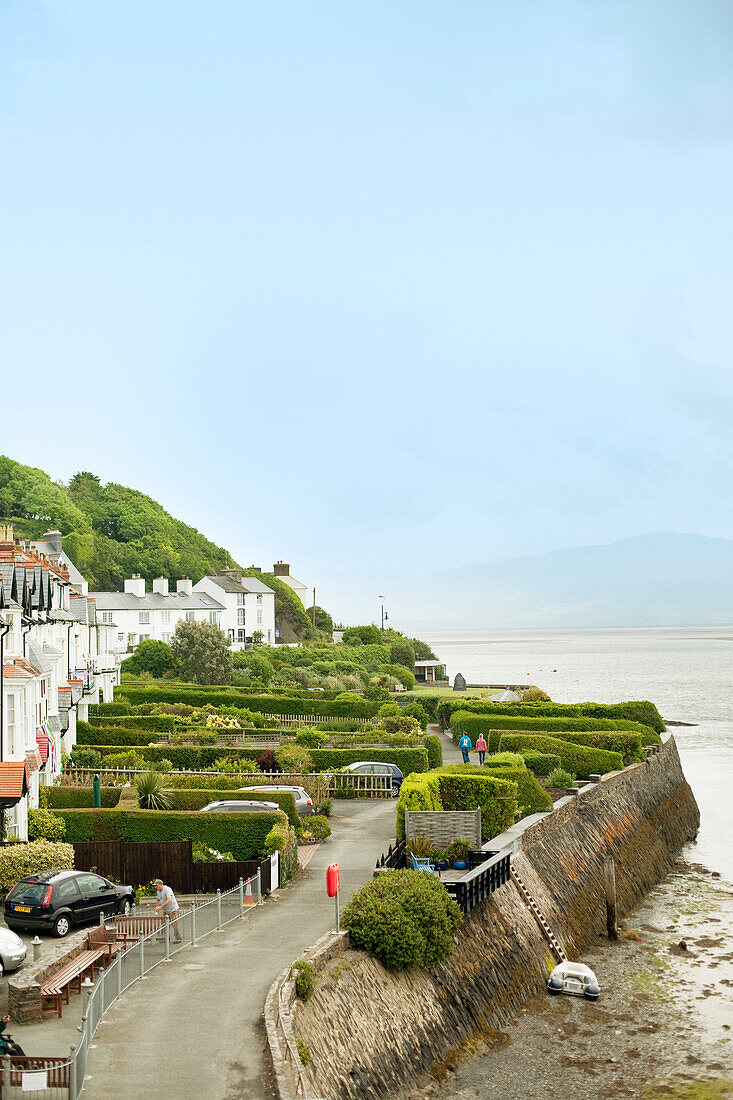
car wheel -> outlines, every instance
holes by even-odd
[[[120,903],[117,910],[119,914],[127,916],[130,912],[132,907],[129,897],[125,897]]]
[[[71,926],[71,922],[69,917],[65,915],[58,916],[53,925],[53,934],[58,937],[61,938],[66,936],[70,930]]]

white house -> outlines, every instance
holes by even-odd
[[[278,578],[288,585],[299,598],[304,607],[308,607],[307,597],[308,587],[290,575],[290,565],[281,561],[273,564],[273,574]]]
[[[276,644],[275,613],[275,593],[258,578],[244,576],[241,569],[223,569],[221,574],[204,576],[193,588],[194,593],[206,594],[222,604],[221,627],[228,635],[232,649],[243,649],[246,643],[252,643],[256,631],[261,633],[263,643],[271,646]]]
[[[89,702],[111,699],[119,665],[108,648],[108,631],[97,621],[93,601],[81,591],[83,579],[75,569],[76,583],[62,553],[58,532],[47,532],[42,543],[14,541],[12,528],[0,527],[0,809],[6,812],[7,835],[27,838],[27,810],[39,805],[39,784],[50,784],[62,768],[62,756],[75,746],[77,713],[85,719]],[[38,548],[57,536],[59,544],[49,555]]]
[[[154,578],[152,592],[147,592],[145,579],[138,574],[124,581],[124,592],[95,592],[91,594],[96,604],[97,614],[101,621],[112,629],[114,650],[119,654],[131,652],[140,642],[152,639],[170,643],[177,624],[182,619],[205,622],[221,627],[224,604],[204,591],[194,591],[192,581],[188,578],[178,579],[175,592],[170,592],[168,579],[163,577]]]

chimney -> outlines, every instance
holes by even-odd
[[[164,596],[169,596],[169,583],[167,578],[161,576],[154,579],[153,582],[153,592]]]
[[[177,591],[178,595],[192,596],[193,586],[192,581],[187,577],[183,577],[177,581]]]
[[[51,529],[44,533],[41,540],[51,544],[55,553],[60,555],[62,552],[62,533],[57,529]]]
[[[281,561],[274,564],[273,568],[273,572],[276,577],[285,577],[289,576],[290,565]]]
[[[124,591],[129,594],[133,594],[141,598],[145,596],[146,592],[146,588],[145,579],[139,574],[133,574],[131,578],[124,580]]]
[[[230,577],[241,584],[242,578],[242,570],[239,568],[223,568],[222,571],[222,575]]]
[[[251,565],[249,568],[256,572],[261,573],[262,571],[261,567],[257,565]]]

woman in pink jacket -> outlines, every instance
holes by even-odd
[[[475,745],[479,758],[479,764],[483,766],[487,750],[487,743],[482,734],[480,734],[476,741]]]

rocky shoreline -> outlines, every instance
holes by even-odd
[[[526,1100],[564,1100],[575,1092],[587,1099],[679,1097],[688,1100],[724,1100],[733,1094],[733,886],[698,865],[680,861],[625,922],[617,944],[598,936],[581,958],[597,972],[603,992],[598,1003],[567,997],[535,996],[506,1028],[460,1050],[434,1069],[434,1083],[413,1093],[414,1099],[439,1095],[447,1100],[473,1100],[474,1096],[521,1097]]]

